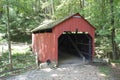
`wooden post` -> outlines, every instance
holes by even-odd
[[[90,62],[92,59],[91,55],[92,53],[92,44],[91,46],[92,42],[91,39],[86,33],[86,35],[89,40],[89,45],[88,43],[89,49],[89,55],[87,55],[91,58]]]
[[[37,51],[35,56],[36,64],[37,69],[39,66],[38,55]]]

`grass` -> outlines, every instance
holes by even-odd
[[[110,73],[110,67],[108,66],[99,66],[99,68],[100,72],[106,75],[107,77]]]
[[[14,42],[20,42],[25,43],[25,42],[29,43],[33,42],[31,40],[32,36],[31,33],[28,33],[24,34],[26,33],[16,32],[16,34],[12,34],[11,36],[11,40]]]
[[[3,34],[2,36],[0,32],[0,43],[2,43],[6,42],[6,39],[3,38]]]
[[[120,65],[120,59],[118,60],[112,60],[111,62],[115,63],[119,63]]]
[[[11,40],[12,42],[16,42],[25,43],[25,42],[30,43],[33,41],[31,40],[32,36],[31,33],[22,33],[18,31],[19,32],[15,32],[13,35],[11,32]],[[7,40],[7,35],[4,33],[0,33],[0,43],[6,42]]]
[[[13,69],[18,69],[25,68],[34,64],[35,64],[35,58],[31,51],[26,51],[28,52],[22,53],[17,52],[13,54],[12,55]],[[9,63],[8,60],[8,52],[5,52],[0,58],[0,66],[3,66]],[[0,72],[7,71],[5,70],[10,70],[9,66],[4,66],[6,67],[0,68]],[[7,76],[12,74],[10,73],[6,73],[1,75],[2,76],[6,76],[7,74]],[[23,72],[24,72],[24,71],[23,70]]]
[[[13,47],[12,52],[12,57],[13,69],[15,69],[24,68],[32,65],[35,64],[35,57],[30,50],[31,49],[24,49],[24,50],[20,48],[19,50],[19,48],[15,49],[17,48],[14,49]],[[11,38],[12,42],[18,42],[23,43],[28,42],[26,43],[31,43],[31,34],[23,34],[22,33],[15,35],[11,35]],[[10,70],[10,67],[9,66],[5,66],[4,65],[10,64],[9,63],[8,59],[9,60],[8,54],[9,55],[7,51],[4,51],[2,56],[0,56],[0,67],[0,73],[5,71],[8,70]],[[1,33],[0,34],[0,44],[6,42],[7,42],[5,34]],[[0,76],[9,75],[12,73],[6,73],[4,74],[1,75],[1,73]],[[2,67],[3,65],[5,67],[1,68],[1,65]],[[1,47],[0,49],[1,51]]]

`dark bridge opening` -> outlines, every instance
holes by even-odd
[[[88,33],[83,33],[79,32],[75,33],[77,32],[65,32],[59,37],[58,42],[58,51],[59,57],[58,55],[59,63],[67,59],[71,59],[71,57],[74,57],[75,59],[75,57],[79,59],[82,59],[80,58],[85,57],[85,59],[91,61],[92,57],[92,39]]]

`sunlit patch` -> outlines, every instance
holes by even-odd
[[[74,71],[74,73],[77,73],[79,71]]]
[[[106,77],[106,75],[102,73],[98,74],[103,77]]]
[[[22,76],[18,76],[19,80],[26,80],[27,78],[27,76],[20,75]],[[16,79],[12,79],[15,80],[17,80],[17,76]]]
[[[115,68],[116,66],[116,64],[115,63],[111,63],[112,67]]]
[[[53,69],[47,68],[45,69],[42,70],[48,72],[49,72]]]
[[[65,68],[58,68],[59,71],[63,71],[67,69]]]
[[[53,77],[57,77],[59,75],[55,74],[50,75]]]

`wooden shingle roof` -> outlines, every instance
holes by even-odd
[[[65,20],[70,18],[76,14],[73,14],[63,19],[58,20],[54,21],[49,20],[47,23],[44,23],[33,29],[31,32],[33,32],[45,30],[51,29],[57,25],[58,24],[59,24]],[[78,14],[80,13],[75,13]]]
[[[77,14],[79,14],[81,18],[82,18],[89,24],[94,28],[96,27],[94,27],[86,20],[78,13],[73,14],[71,15],[66,17],[66,18],[54,21],[50,20],[49,21],[42,24],[32,30],[31,32],[35,32],[39,31],[48,30],[53,28],[57,25],[70,18]]]

